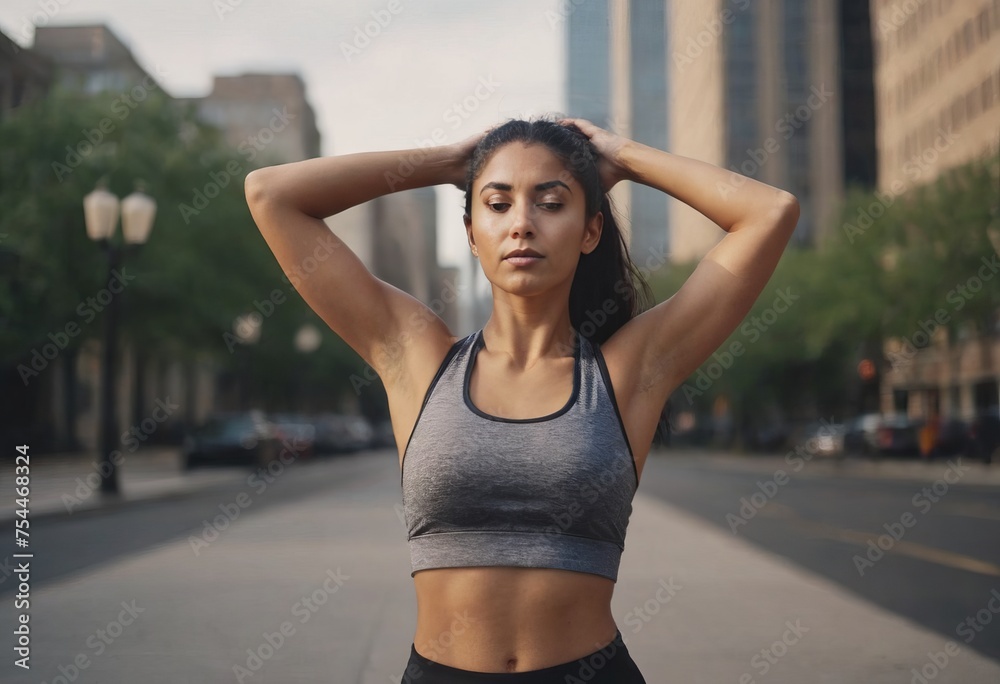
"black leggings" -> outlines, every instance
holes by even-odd
[[[647,684],[629,653],[618,630],[612,642],[588,655],[573,661],[538,670],[516,673],[487,673],[464,670],[433,662],[418,653],[413,644],[401,684],[573,684],[579,682],[589,684]]]

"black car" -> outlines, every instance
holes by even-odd
[[[941,422],[935,441],[930,454],[931,457],[944,457],[967,453],[969,449],[969,433],[970,427],[962,420],[955,418],[948,418]]]
[[[975,416],[969,425],[966,454],[971,458],[981,459],[986,463],[990,463],[995,459],[1000,459],[1000,407],[995,406],[987,409],[981,409]]]
[[[905,415],[896,414],[884,417],[877,431],[877,449],[879,454],[894,455],[919,455],[919,430],[924,422],[912,419]]]
[[[186,435],[183,442],[183,463],[185,470],[206,464],[239,464],[259,466],[267,463],[276,456],[280,445],[275,428],[259,410],[239,413],[220,413],[213,415]]]

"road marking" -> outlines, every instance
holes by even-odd
[[[981,504],[965,504],[943,505],[938,507],[938,512],[951,515],[976,518],[996,521],[1000,521],[1000,511],[995,506],[979,503]]]
[[[1000,577],[1000,566],[968,556],[903,540],[895,541],[888,553],[897,553],[934,563],[975,573],[996,577]],[[883,535],[844,529],[832,528],[825,534],[830,538],[864,546],[868,546],[869,542],[876,543],[877,538]]]
[[[807,520],[799,516],[795,510],[788,506],[771,500],[759,512],[769,517],[786,519],[790,524],[804,531],[820,537],[865,546],[870,542],[877,545],[877,539],[884,534],[845,529],[824,523]],[[989,576],[1000,577],[1000,566],[969,556],[903,540],[895,541],[887,553],[897,553],[945,566]]]

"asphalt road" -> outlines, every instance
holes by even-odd
[[[980,613],[987,624],[963,624],[986,607],[993,591],[1000,591],[1000,486],[973,485],[960,469],[940,460],[931,467],[940,475],[933,481],[892,480],[830,475],[826,464],[801,463],[773,457],[746,457],[724,464],[687,457],[669,458],[640,482],[643,492],[660,498],[833,581],[872,602],[953,639],[975,634],[968,646],[1000,661],[1000,616]]]

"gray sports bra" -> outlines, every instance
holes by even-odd
[[[469,384],[475,357],[483,345],[482,329],[454,343],[430,385],[404,453],[401,476],[404,517],[407,526],[412,572],[442,567],[503,566],[562,569],[595,574],[616,580],[639,476],[600,349],[577,332],[572,396],[562,408],[546,416],[528,419],[510,419],[490,415],[478,409],[470,399]]]

